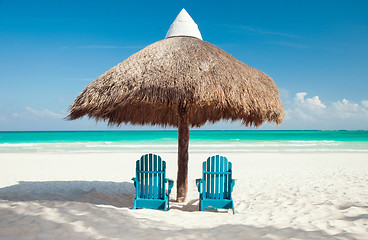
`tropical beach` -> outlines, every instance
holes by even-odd
[[[349,132],[297,131],[292,132],[244,131],[196,131],[191,134],[195,138],[189,152],[189,183],[187,199],[184,203],[177,203],[175,186],[170,196],[170,210],[166,212],[161,210],[143,209],[132,210],[135,189],[131,178],[135,176],[135,162],[155,144],[156,152],[167,162],[167,177],[177,179],[177,154],[174,131],[156,132],[157,136],[162,135],[162,139],[167,139],[165,145],[159,146],[160,138],[154,140],[153,132],[97,132],[1,133],[1,139],[10,139],[9,135],[24,134],[12,139],[33,138],[37,135],[36,139],[49,138],[48,147],[39,147],[32,140],[27,145],[35,144],[33,149],[19,148],[20,143],[7,143],[14,144],[12,152],[4,146],[5,140],[0,144],[2,171],[0,179],[0,239],[157,239],[221,239],[225,237],[233,239],[367,239],[367,200],[368,168],[367,131]],[[199,195],[194,180],[202,177],[201,163],[214,154],[219,154],[227,157],[232,162],[236,181],[233,193],[235,215],[229,210],[212,210],[198,211]],[[71,148],[56,152],[51,146],[63,144],[54,141],[63,137],[64,143],[83,135],[94,136],[79,149]],[[143,144],[136,140],[131,140],[130,145],[136,145],[135,149],[116,149],[116,145],[129,145],[128,141],[138,134],[151,144]],[[90,152],[82,151],[86,145],[100,145],[99,138],[106,138],[105,148],[92,148]],[[235,136],[241,139],[217,138],[217,142],[204,144],[203,139],[216,136]],[[324,134],[335,136],[328,141],[320,140],[300,141],[300,137],[321,139]],[[246,146],[228,150],[223,146],[239,144],[239,140],[249,142]],[[299,141],[281,141],[274,139],[288,137],[284,135],[299,136]],[[362,149],[353,149],[343,141],[341,135],[356,145],[361,145]],[[267,133],[280,136],[267,141],[263,140]],[[251,144],[264,146],[251,150]],[[294,151],[290,151],[290,144],[295,144]],[[287,149],[282,144],[289,144]],[[341,146],[339,150],[334,145]]]
[[[317,239],[368,240],[368,151],[367,46],[368,33],[367,2],[358,0],[346,1],[241,1],[236,3],[220,1],[134,1],[32,1],[5,1],[0,2],[0,240],[53,239],[179,239],[244,239],[287,240]]]

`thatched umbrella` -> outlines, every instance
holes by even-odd
[[[147,124],[178,127],[178,164],[177,187],[177,199],[180,203],[185,200],[187,189],[187,173],[189,137],[189,127],[199,127],[207,122],[215,122],[222,119],[229,120],[240,120],[247,126],[259,126],[267,121],[279,124],[283,121],[284,110],[278,94],[277,86],[268,75],[243,63],[219,48],[202,40],[198,28],[186,11],[182,10],[172,25],[165,39],[154,43],[141,50],[106,72],[86,87],[71,106],[68,118],[72,120],[86,115],[97,120],[106,120],[111,125],[120,125],[124,123],[143,125]]]

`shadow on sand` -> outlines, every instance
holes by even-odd
[[[35,182],[20,181],[18,184],[0,189],[0,200],[19,201],[40,201],[44,200],[61,201],[72,201],[76,202],[97,204],[110,205],[117,207],[126,207],[131,208],[135,197],[135,189],[133,183],[123,182],[86,181],[57,181]]]
[[[106,205],[110,205],[116,207],[132,208],[135,196],[135,188],[133,183],[125,182],[86,181],[56,181],[34,182],[21,181],[18,184],[3,188],[0,189],[0,200],[17,201],[66,201],[86,203]],[[173,199],[171,197],[170,205],[170,209],[174,209],[191,212],[198,211],[198,200],[192,200],[184,204],[178,203]]]
[[[259,227],[239,224],[225,224],[209,228],[204,227],[198,228],[178,228],[175,224],[162,227],[163,222],[147,218],[133,218],[130,213],[113,208],[97,208],[91,205],[87,205],[81,208],[80,204],[61,204],[56,201],[67,202],[87,203],[108,205],[119,207],[131,208],[135,195],[135,189],[133,183],[123,182],[77,181],[50,181],[46,182],[22,182],[18,184],[0,189],[0,200],[14,201],[11,203],[4,203],[0,211],[0,229],[3,239],[9,239],[14,237],[14,231],[18,234],[17,239],[29,239],[29,236],[43,236],[50,239],[91,239],[91,231],[82,231],[74,225],[82,222],[92,226],[96,239],[180,239],[275,239],[352,239],[356,237],[351,233],[330,234],[322,230],[310,231],[291,227],[281,228],[270,226]],[[171,208],[191,212],[198,211],[198,200],[192,200],[183,205],[171,201]],[[55,201],[39,205],[35,210],[31,207],[26,211],[17,211],[13,210],[26,207],[20,203],[28,201]],[[50,207],[57,210],[58,218],[42,218],[38,216],[49,211]],[[351,217],[345,220],[352,221],[368,218],[366,213],[355,217]],[[32,214],[26,212],[37,211]],[[21,226],[29,226],[24,228]]]

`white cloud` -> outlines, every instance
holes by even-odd
[[[305,44],[294,43],[292,42],[280,41],[278,42],[272,42],[273,44],[289,47],[297,48],[306,49],[311,48],[311,47]]]
[[[290,93],[287,89],[283,88],[280,88],[278,89],[279,91],[280,98],[284,100],[288,100],[290,97]]]
[[[299,38],[299,36],[292,34],[291,34],[284,32],[280,32],[270,31],[258,28],[256,28],[248,26],[242,25],[244,26],[228,26],[232,28],[237,28],[245,31],[248,32],[261,35],[270,35],[283,37],[290,38]]]
[[[313,96],[315,97],[306,99],[306,102],[310,107],[315,108],[320,108],[322,109],[326,108],[326,104],[325,106],[320,100],[318,96]]]
[[[311,98],[306,98],[305,100],[305,96],[308,94],[305,92],[298,92],[295,97],[295,101],[298,106],[312,110],[322,109],[326,108],[326,105],[322,103],[318,96],[315,96]]]
[[[66,50],[71,49],[141,49],[145,47],[146,46],[140,45],[129,45],[125,46],[107,45],[101,45],[95,44],[97,45],[91,45],[73,46],[65,46],[60,49]]]
[[[363,108],[364,106],[367,110],[368,108],[368,100],[363,100],[361,101]]]
[[[348,119],[349,118],[363,119],[366,118],[368,119],[368,110],[365,105],[368,105],[368,101],[362,101],[362,105],[353,102],[346,99],[343,99],[343,100],[332,103],[332,110],[331,114],[338,118]]]
[[[27,112],[36,117],[40,117],[57,118],[63,118],[65,116],[64,113],[60,113],[54,112],[50,110],[47,109],[39,110],[26,106],[25,108]]]
[[[325,108],[326,110],[326,105],[322,103],[318,96],[315,96],[311,98],[306,98],[307,93],[305,92],[298,92],[300,93],[296,93],[291,109],[287,109],[288,118],[300,118],[304,119],[313,120],[319,115],[323,115]]]
[[[336,117],[347,118],[351,117],[359,111],[359,105],[355,103],[349,101],[345,99],[343,99],[343,100],[332,103],[332,107],[334,110]]]
[[[144,48],[145,46],[138,45],[122,46],[105,45],[86,45],[82,46],[78,46],[77,48],[94,49],[135,49]]]
[[[295,97],[295,101],[299,103],[303,103],[305,102],[304,97],[308,94],[305,92],[298,92],[300,93],[296,93]]]
[[[17,112],[12,114],[13,117],[16,118],[21,119],[19,118],[30,119],[36,119],[43,120],[51,118],[54,119],[61,119],[65,117],[65,112],[54,112],[48,109],[44,109],[40,110],[32,108],[33,107],[26,106],[24,109],[26,110],[22,112]]]
[[[315,96],[308,98],[306,92],[299,92],[295,94],[293,101],[285,101],[285,125],[294,126],[291,128],[300,129],[367,129],[368,125],[368,100],[362,100],[360,104],[346,99],[339,100],[335,102],[323,103],[318,96]]]
[[[13,108],[11,112],[6,112],[3,119],[0,114],[0,131],[24,131],[32,130],[36,131],[41,130],[47,130],[68,129],[68,125],[69,121],[64,120],[68,112],[64,111],[57,112],[49,109],[39,109],[28,106],[25,106],[20,109],[14,110]]]

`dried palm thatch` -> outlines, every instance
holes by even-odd
[[[187,110],[189,117],[189,122],[192,127],[199,127],[208,121],[215,122],[222,119],[241,120],[246,125],[253,125],[258,126],[267,121],[279,124],[283,121],[284,109],[279,98],[277,86],[269,76],[260,71],[246,65],[219,48],[207,42],[191,37],[172,37],[152,44],[128,58],[102,75],[84,89],[71,106],[69,119],[73,120],[87,115],[98,120],[107,120],[109,124],[116,124],[129,123],[142,125],[146,124],[178,127],[178,111],[183,108]]]
[[[240,120],[247,126],[251,125],[258,126],[267,121],[279,124],[283,121],[284,109],[279,98],[277,87],[270,77],[260,71],[246,65],[212,44],[196,38],[184,37],[171,37],[152,44],[128,58],[102,75],[84,89],[71,106],[68,118],[72,120],[86,115],[97,120],[106,120],[110,125],[128,123],[142,125],[146,124],[178,127],[178,161],[177,200],[181,202],[185,201],[187,191],[189,131],[189,126],[199,127],[207,122],[215,122],[222,119],[231,120]]]

